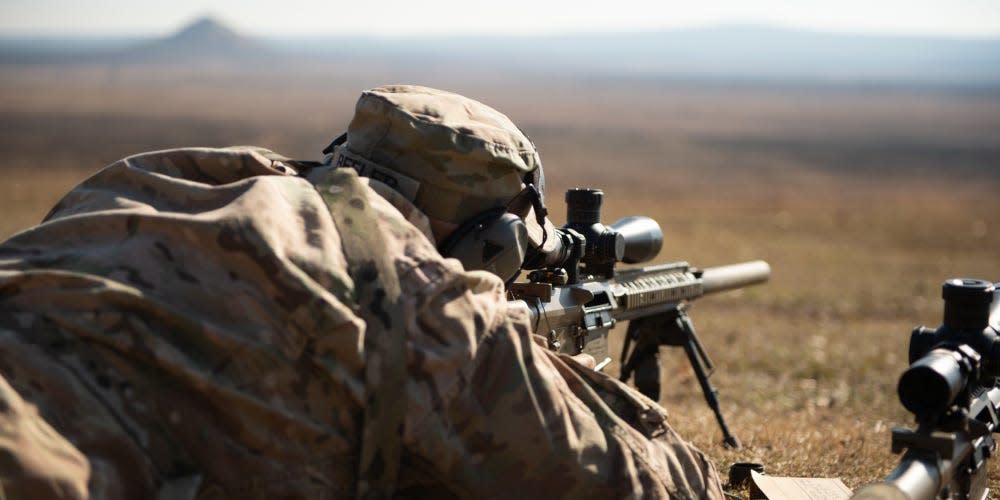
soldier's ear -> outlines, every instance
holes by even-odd
[[[439,250],[442,255],[460,260],[466,270],[484,270],[494,273],[506,283],[516,277],[524,261],[528,246],[528,232],[524,221],[518,216],[508,212],[505,207],[499,207],[480,214],[460,226],[439,245]]]

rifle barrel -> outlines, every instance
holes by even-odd
[[[936,457],[906,457],[884,483],[878,483],[866,486],[852,496],[850,500],[930,500],[936,498],[941,484],[941,474],[937,467]]]
[[[713,293],[765,282],[770,278],[770,267],[768,263],[762,260],[741,263],[702,269],[702,286],[705,294]]]

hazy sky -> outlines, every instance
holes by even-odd
[[[244,33],[268,35],[291,34],[357,34],[388,35],[492,33],[503,34],[627,31],[701,26],[717,24],[762,24],[840,32],[988,37],[1000,37],[1000,0],[763,0],[749,1],[671,0],[651,1],[629,0],[495,0],[488,2],[469,0],[433,0],[325,1],[301,0],[265,1],[241,0],[184,0],[158,1],[136,0],[0,0],[0,33],[30,35],[66,35],[95,34],[160,35],[173,31],[191,20],[204,15],[214,16]]]

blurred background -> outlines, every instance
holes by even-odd
[[[490,4],[437,0],[346,5],[305,1],[257,2],[176,0],[169,3],[123,1],[7,0],[0,4],[0,188],[0,238],[37,224],[65,191],[106,164],[142,151],[184,146],[260,145],[299,159],[319,159],[323,148],[346,128],[361,89],[389,83],[413,83],[448,89],[483,101],[507,114],[535,141],[545,162],[553,220],[563,219],[562,190],[575,186],[604,188],[606,222],[635,213],[658,219],[667,239],[658,261],[687,260],[702,267],[760,258],[772,263],[772,281],[764,286],[699,301],[691,314],[719,370],[714,379],[732,430],[747,446],[734,452],[722,449],[716,425],[681,354],[665,352],[663,400],[680,432],[704,448],[723,471],[734,461],[762,461],[773,475],[841,476],[852,488],[886,475],[896,459],[889,452],[889,428],[910,422],[896,400],[894,383],[906,364],[909,332],[915,324],[939,325],[941,318],[940,284],[951,276],[1000,280],[1000,8],[995,0],[840,2],[793,1],[719,2],[509,2]]]

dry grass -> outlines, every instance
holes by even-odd
[[[64,191],[102,164],[135,152],[178,145],[261,144],[297,157],[312,158],[348,121],[358,89],[388,81],[414,81],[458,90],[485,100],[511,115],[540,146],[547,166],[554,219],[561,220],[561,190],[579,184],[606,189],[606,221],[634,213],[657,218],[667,235],[660,261],[686,260],[703,267],[759,258],[770,261],[774,274],[769,285],[699,300],[691,314],[718,371],[713,378],[731,428],[746,446],[726,451],[685,359],[678,352],[664,352],[664,404],[670,409],[675,427],[711,455],[724,473],[731,461],[762,461],[773,475],[840,476],[852,489],[886,475],[897,459],[889,453],[889,428],[909,422],[895,398],[895,380],[905,367],[909,331],[917,324],[938,325],[941,316],[940,283],[957,275],[1000,280],[1000,100],[996,95],[892,90],[724,88],[655,84],[534,80],[528,84],[474,75],[460,79],[431,75],[403,75],[376,68],[364,73],[317,68],[252,75],[221,70],[183,75],[114,68],[34,68],[6,68],[0,75],[0,145],[7,181],[0,186],[0,238],[37,222]],[[1000,465],[991,466],[993,486],[999,489]]]
[[[665,254],[708,266],[755,258],[768,259],[774,272],[767,286],[698,300],[691,315],[718,370],[714,377],[731,429],[746,445],[741,451],[727,451],[718,444],[722,438],[685,358],[678,351],[665,356],[664,379],[668,384],[661,401],[671,410],[678,431],[708,451],[722,470],[735,460],[764,462],[771,474],[799,476],[841,476],[851,488],[885,477],[895,459],[889,452],[889,428],[910,423],[895,397],[895,383],[905,364],[909,331],[918,324],[939,325],[941,316],[940,283],[949,276],[978,276],[996,280],[1000,273],[998,231],[982,234],[982,225],[1000,222],[984,213],[1000,213],[995,202],[981,214],[968,209],[974,197],[930,189],[922,191],[872,193],[844,199],[816,194],[769,207],[759,200],[727,197],[726,202],[707,205],[695,197],[666,204],[637,199],[636,212],[654,214],[673,238]],[[908,203],[912,196],[923,203]],[[993,478],[1000,469],[993,464]]]

